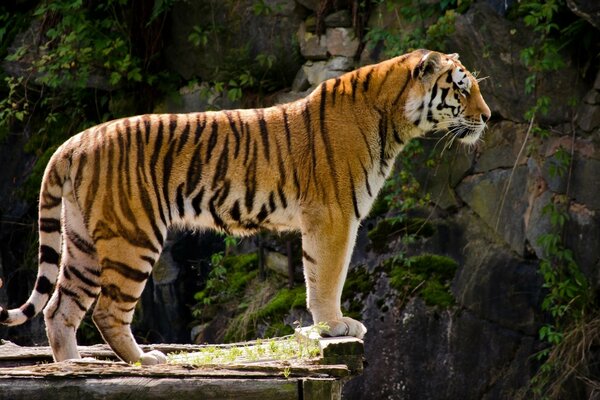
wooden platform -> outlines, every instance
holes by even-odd
[[[235,361],[219,365],[166,364],[153,366],[138,366],[116,361],[114,355],[106,345],[79,347],[83,360],[53,363],[50,347],[21,347],[6,341],[0,341],[0,399],[13,400],[58,399],[62,400],[81,399],[89,400],[104,399],[166,399],[170,400],[215,399],[239,399],[276,400],[296,399],[309,400],[341,399],[341,392],[344,382],[361,373],[363,364],[363,342],[355,338],[317,338],[321,355],[308,359],[275,360],[269,359]],[[156,349],[165,353],[198,352],[207,346],[177,345],[144,346],[145,350]],[[261,342],[249,342],[240,344],[218,346],[218,349],[230,349],[237,346],[246,349]]]

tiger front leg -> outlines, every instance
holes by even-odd
[[[348,267],[355,243],[358,226],[358,221],[352,221],[347,223],[333,222],[327,218],[311,217],[304,216],[302,233],[303,261],[307,292],[307,305],[312,315],[315,325],[323,323],[326,327],[322,334],[329,336],[351,336],[363,339],[367,330],[362,323],[351,318],[343,316],[341,310],[341,297]]]

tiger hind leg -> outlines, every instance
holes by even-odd
[[[158,254],[148,255],[139,255],[140,249],[121,242],[110,252],[101,252],[106,255],[101,258],[102,273],[101,292],[93,313],[93,320],[105,340],[120,359],[129,363],[140,362],[144,365],[166,363],[166,355],[156,350],[144,353],[135,340],[131,331],[131,325],[136,305],[141,295],[155,260]]]
[[[63,246],[60,271],[56,287],[53,294],[44,310],[44,315],[48,340],[53,352],[54,361],[80,358],[77,348],[76,331],[86,313],[100,292],[100,270],[97,259],[96,250],[83,225],[83,221],[77,207],[69,201],[64,201],[63,206]]]

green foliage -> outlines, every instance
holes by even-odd
[[[211,261],[212,267],[204,289],[196,293],[194,297],[199,304],[193,310],[193,315],[198,318],[202,317],[203,309],[202,305],[207,305],[224,302],[241,295],[247,284],[258,275],[258,255],[254,253],[224,256],[222,252],[212,254]]]
[[[389,259],[384,262],[383,267],[388,273],[390,281],[390,286],[397,290],[403,298],[415,295],[419,295],[423,298],[427,305],[445,308],[452,306],[455,302],[454,298],[450,290],[450,284],[456,272],[458,265],[453,259],[445,256],[430,254],[424,254],[407,258],[400,254]]]
[[[23,25],[22,20],[31,25],[35,38],[28,34],[19,42],[20,46],[5,58],[7,62],[22,69],[20,77],[0,77],[5,86],[0,88],[0,140],[9,132],[27,132],[29,141],[25,148],[39,158],[22,194],[29,199],[37,197],[39,185],[50,151],[74,134],[88,127],[115,117],[110,107],[113,96],[132,98],[131,92],[159,93],[167,80],[164,73],[152,72],[156,62],[155,53],[158,48],[146,52],[138,46],[140,42],[151,42],[160,33],[161,21],[173,0],[155,1],[152,14],[147,21],[137,14],[141,11],[140,5],[126,0],[91,1],[73,0],[40,1],[27,15],[12,14],[0,7],[0,21],[7,19],[10,23],[0,30],[0,48],[4,59],[4,51],[14,38],[14,31]],[[147,110],[152,101],[152,96],[136,96],[135,105],[141,110]]]
[[[378,18],[382,22],[384,12],[395,15],[397,20],[397,25],[404,28],[396,31],[387,27],[373,27],[367,32],[365,39],[373,45],[383,42],[385,49],[385,56],[392,57],[420,48],[430,48],[443,51],[446,37],[454,31],[456,13],[465,12],[471,1],[461,1],[449,0],[438,2],[424,2],[416,0],[375,0],[370,3],[376,5],[385,5],[386,10],[381,12]],[[410,29],[405,29],[406,25],[410,25]]]
[[[573,368],[567,368],[568,363],[579,344],[570,344],[571,351],[565,348],[563,341],[570,332],[579,330],[579,326],[585,325],[592,310],[593,297],[591,288],[576,262],[572,251],[566,247],[564,240],[564,228],[569,219],[568,209],[571,200],[568,193],[554,195],[549,203],[543,207],[542,213],[550,221],[551,227],[550,231],[539,236],[537,240],[544,253],[539,265],[539,272],[544,280],[543,287],[547,291],[540,307],[551,316],[551,321],[542,326],[539,331],[539,338],[549,346],[537,355],[537,359],[544,362],[531,382],[534,395],[539,398],[560,398],[560,389],[556,390],[556,383],[565,381],[576,372]],[[550,136],[550,131],[533,123],[537,117],[548,113],[553,100],[548,96],[536,95],[537,89],[543,77],[549,72],[560,70],[565,66],[564,48],[574,42],[580,42],[586,45],[586,40],[579,40],[583,27],[581,19],[565,23],[558,17],[567,9],[564,0],[539,1],[529,0],[520,3],[518,10],[525,24],[533,30],[536,35],[532,44],[521,52],[521,59],[530,72],[525,82],[525,95],[535,95],[535,105],[524,114],[530,122],[533,131],[542,141]],[[568,174],[571,167],[572,159],[571,155],[564,147],[559,147],[549,165],[548,174],[553,178],[571,179]]]

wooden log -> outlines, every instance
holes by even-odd
[[[318,358],[276,360],[262,359],[255,361],[240,361],[218,365],[207,365],[173,364],[146,366],[132,365],[116,360],[114,353],[105,345],[79,346],[81,356],[94,358],[53,363],[50,347],[22,347],[6,341],[0,342],[0,399],[20,400],[123,399],[237,399],[280,400],[291,399],[310,400],[341,399],[342,384],[362,370],[363,341],[353,338],[322,338],[314,333],[314,329],[297,332],[296,337],[302,343],[313,345],[318,344],[321,354]],[[156,349],[166,353],[199,351],[207,346],[181,345],[167,345],[142,346],[145,350]],[[217,346],[225,349],[238,346],[265,346],[264,340],[246,343]]]
[[[297,380],[275,379],[236,379],[168,378],[130,377],[92,378],[75,379],[68,377],[60,378],[31,378],[11,379],[9,384],[4,384],[0,377],[0,400],[72,400],[143,399],[172,400],[176,399],[195,400],[247,399],[264,400],[276,400],[299,399],[299,392]]]

